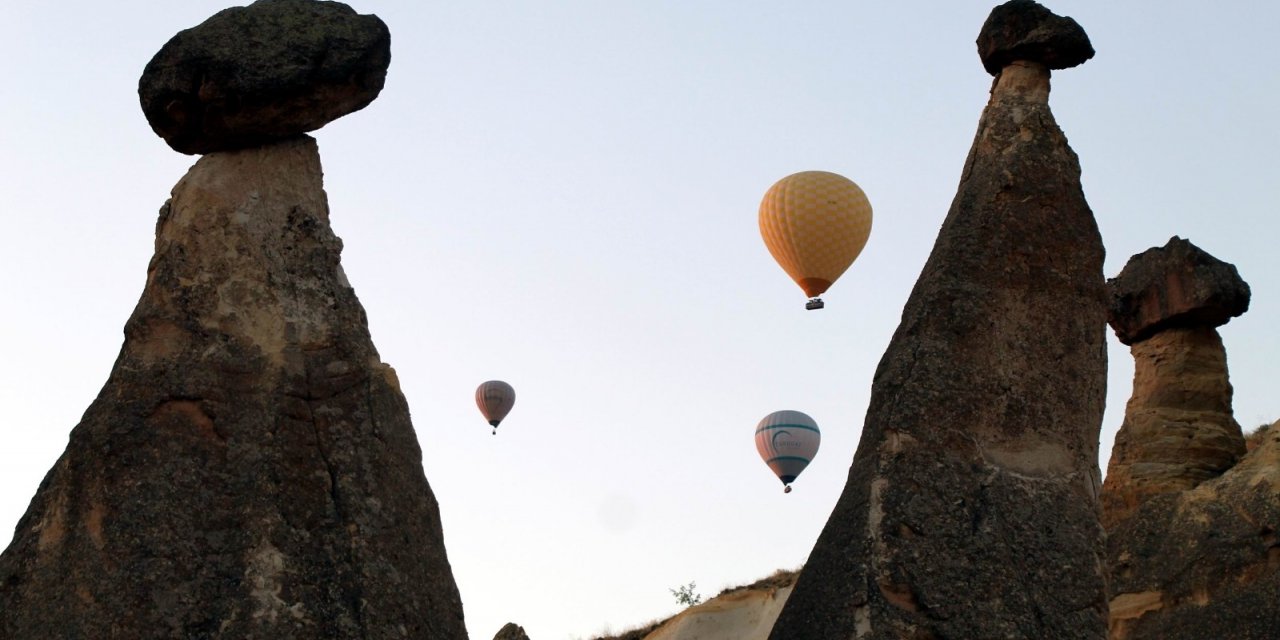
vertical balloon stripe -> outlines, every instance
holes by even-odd
[[[494,380],[482,383],[476,390],[476,403],[481,412],[489,423],[495,426],[503,420],[513,407],[515,399],[514,389],[508,384],[502,381]]]

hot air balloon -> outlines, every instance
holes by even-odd
[[[825,292],[847,269],[859,255],[868,240],[872,222],[871,205],[861,188],[851,180],[837,174],[823,171],[805,171],[782,178],[766,192],[759,209],[759,227],[768,250],[783,269],[804,291],[809,298],[805,309],[821,309],[825,305],[818,296]]]
[[[790,485],[815,456],[820,444],[820,431],[815,421],[804,413],[792,410],[782,410],[770,414],[760,421],[755,432],[755,442],[760,456],[785,485],[784,493],[790,493]]]
[[[494,427],[493,432],[496,436],[496,428],[512,409],[515,399],[514,389],[506,382],[495,380],[483,382],[476,390],[476,402],[485,419]]]

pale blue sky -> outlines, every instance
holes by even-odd
[[[973,43],[993,2],[893,3],[723,1],[416,3],[382,0],[352,5],[381,16],[391,28],[393,57],[385,91],[370,107],[317,131],[335,230],[345,243],[344,267],[366,309],[381,357],[398,370],[424,452],[426,473],[441,505],[446,543],[473,639],[488,639],[507,621],[519,622],[537,640],[581,637],[638,624],[678,609],[668,589],[695,580],[704,595],[802,563],[842,489],[863,419],[874,371],[949,205],[990,84]],[[173,152],[148,130],[135,87],[144,64],[169,37],[229,5],[208,1],[95,3],[78,1],[9,6],[0,33],[7,91],[0,105],[0,254],[4,271],[0,385],[0,545],[6,545],[27,503],[111,369],[151,255],[156,211],[194,159]],[[1084,188],[1104,236],[1109,277],[1132,255],[1180,234],[1237,267],[1253,289],[1252,311],[1224,327],[1239,420],[1247,429],[1280,416],[1273,389],[1280,344],[1271,328],[1280,309],[1275,191],[1280,182],[1280,52],[1273,44],[1280,4],[1080,1],[1047,5],[1080,21],[1099,52],[1089,64],[1055,73],[1051,106],[1083,165]],[[808,168],[838,172],[861,184],[876,211],[873,232],[863,256],[826,296],[827,310],[806,313],[802,294],[770,259],[755,226],[759,199],[776,179]],[[805,411],[823,427],[823,447],[789,496],[756,455],[751,432],[764,414],[787,408]],[[1104,463],[1130,391],[1132,364],[1127,349],[1113,341],[1107,411],[1101,438]],[[510,381],[519,392],[515,408],[495,438],[474,407],[473,388],[491,377]]]

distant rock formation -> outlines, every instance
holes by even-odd
[[[983,60],[997,75],[956,195],[929,259],[905,307],[901,323],[876,371],[867,418],[846,486],[770,636],[773,640],[944,638],[1104,638],[1107,624],[1103,531],[1098,519],[1097,441],[1103,413],[1106,380],[1105,311],[1102,240],[1081,188],[1079,164],[1048,107],[1050,69],[1074,66],[1093,54],[1086,35],[1074,22],[1057,18],[1035,3],[1018,0],[995,8],[979,39]]]
[[[422,471],[421,453],[394,370],[382,362],[369,336],[365,313],[340,266],[341,241],[332,233],[316,143],[304,134],[265,146],[207,154],[190,169],[161,210],[144,292],[125,326],[125,340],[110,377],[75,429],[64,453],[48,473],[0,559],[0,638],[466,638],[461,600],[446,556],[437,503]],[[310,4],[291,0],[265,0],[254,5],[272,9]],[[305,105],[286,99],[265,111],[296,112]]]
[[[1118,276],[1108,282],[1111,302],[1107,318],[1121,341],[1130,346],[1135,362],[1134,385],[1123,423],[1117,435],[1102,493],[1103,523],[1109,530],[1132,513],[1145,501],[1158,494],[1185,491],[1225,472],[1245,453],[1243,434],[1232,413],[1232,389],[1228,377],[1226,353],[1216,328],[1248,309],[1250,290],[1232,265],[1218,260],[1184,239],[1174,237],[1164,246],[1133,256]]]
[[[669,618],[620,633],[600,637],[595,640],[765,640],[794,586],[797,575],[795,571],[779,570],[771,575],[748,585],[727,589],[707,601],[691,606]]]
[[[1108,551],[1112,573],[1111,640],[1270,640],[1280,636],[1280,522],[1280,427],[1264,431],[1256,446],[1228,471],[1189,490],[1153,496],[1108,532]]]
[[[493,640],[531,640],[523,628],[514,623],[507,623],[498,631]]]
[[[246,7],[234,7],[220,12],[199,25],[176,34],[147,64],[138,87],[142,109],[153,130],[178,152],[196,154],[250,147],[316,130],[343,115],[362,109],[376,98],[383,87],[390,60],[390,34],[385,24],[374,15],[359,15],[344,3],[310,0],[260,0]]]

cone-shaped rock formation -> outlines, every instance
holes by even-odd
[[[0,638],[465,638],[460,598],[446,557],[436,502],[423,474],[420,450],[393,370],[381,362],[368,333],[365,314],[338,262],[342,243],[331,231],[316,144],[305,137],[258,148],[205,155],[177,185],[158,222],[155,252],[141,299],[125,328],[125,343],[109,379],[72,434],[66,451],[46,477],[0,561]]]
[[[1155,495],[1188,490],[1232,467],[1246,451],[1241,428],[1234,419],[1226,353],[1216,327],[1247,310],[1251,291],[1233,266],[1210,256],[1188,241],[1175,237],[1164,246],[1133,256],[1119,275],[1108,282],[1111,302],[1107,318],[1122,342],[1129,344],[1135,361],[1133,392],[1115,442],[1102,492],[1103,524],[1109,529],[1132,513],[1140,504]]]
[[[902,321],[876,371],[866,421],[845,488],[770,636],[773,640],[811,640],[819,638],[1103,638],[1107,629],[1103,532],[1098,520],[1097,440],[1104,406],[1106,365],[1103,249],[1097,226],[1081,189],[1079,163],[1048,108],[1050,69],[1063,61],[1035,59],[1038,47],[1015,48],[1026,38],[1005,35],[1015,55],[999,70],[955,198],[930,257],[904,309]],[[1076,45],[1055,47],[1092,51],[1082,30],[1075,30]],[[984,60],[1002,55],[998,46],[983,50]],[[1039,21],[1023,21],[1024,29],[1034,30]],[[1039,6],[1019,0],[1013,8]]]

